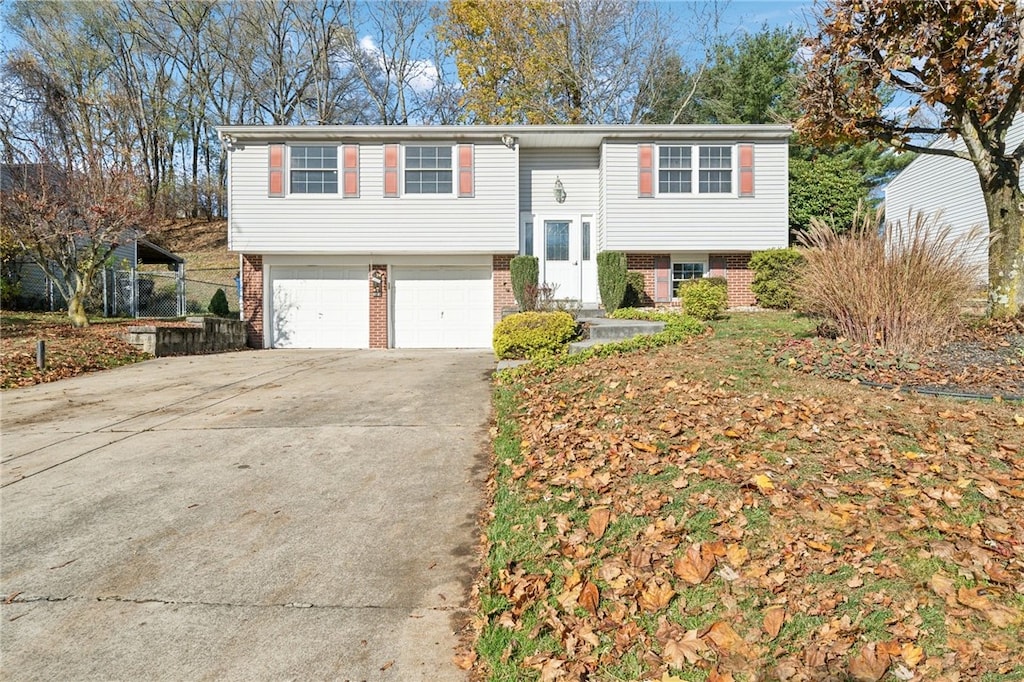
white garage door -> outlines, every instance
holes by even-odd
[[[344,267],[271,266],[270,273],[272,297],[271,324],[271,346],[277,348],[369,348],[369,306],[367,276],[367,267]]]
[[[493,310],[493,298],[490,267],[394,267],[392,271],[394,328],[394,345],[398,348],[486,348],[492,346]]]

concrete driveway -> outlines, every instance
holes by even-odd
[[[451,661],[474,569],[475,525],[487,463],[490,353],[470,351],[262,351],[153,361],[52,384],[6,392],[2,395],[0,597],[0,665],[4,679],[199,680],[310,679],[351,680],[464,680]]]

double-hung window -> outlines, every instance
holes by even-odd
[[[699,151],[699,193],[703,194],[714,193],[732,193],[732,148],[728,146],[700,146]]]
[[[336,194],[338,190],[338,148],[334,146],[292,146],[290,157],[290,191],[294,194]]]
[[[731,194],[733,186],[733,147],[726,145],[658,145],[658,195],[691,194]],[[694,183],[694,176],[695,171],[697,177]]]
[[[672,289],[674,297],[681,282],[702,278],[704,274],[704,264],[701,262],[676,262],[672,264]]]
[[[405,151],[405,194],[453,194],[452,146],[406,146]]]
[[[658,163],[658,190],[660,194],[692,193],[692,159],[691,146],[659,146]]]

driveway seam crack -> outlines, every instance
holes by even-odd
[[[213,607],[275,609],[282,608],[315,610],[319,609],[332,610],[430,611],[443,612],[469,612],[470,608],[452,605],[430,606],[391,606],[372,604],[318,604],[303,602],[271,603],[249,603],[219,602],[196,600],[178,600],[154,598],[134,598],[115,595],[92,597],[85,597],[72,595],[64,596],[40,595],[36,596],[26,595],[18,595],[3,601],[3,605],[22,604],[72,602],[112,602],[130,604],[150,604]]]

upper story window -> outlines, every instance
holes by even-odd
[[[658,191],[663,194],[674,193],[690,193],[692,189],[692,163],[691,148],[687,146],[660,146],[658,157],[659,168],[658,177]]]
[[[733,146],[658,145],[658,194],[732,194],[733,158]],[[697,182],[695,187],[693,180],[695,154],[697,158]]]
[[[732,148],[728,146],[701,146],[699,150],[699,193],[732,193]]]
[[[452,146],[405,146],[405,194],[453,194]]]
[[[294,194],[338,194],[338,150],[336,146],[291,146],[290,151],[290,191]]]

